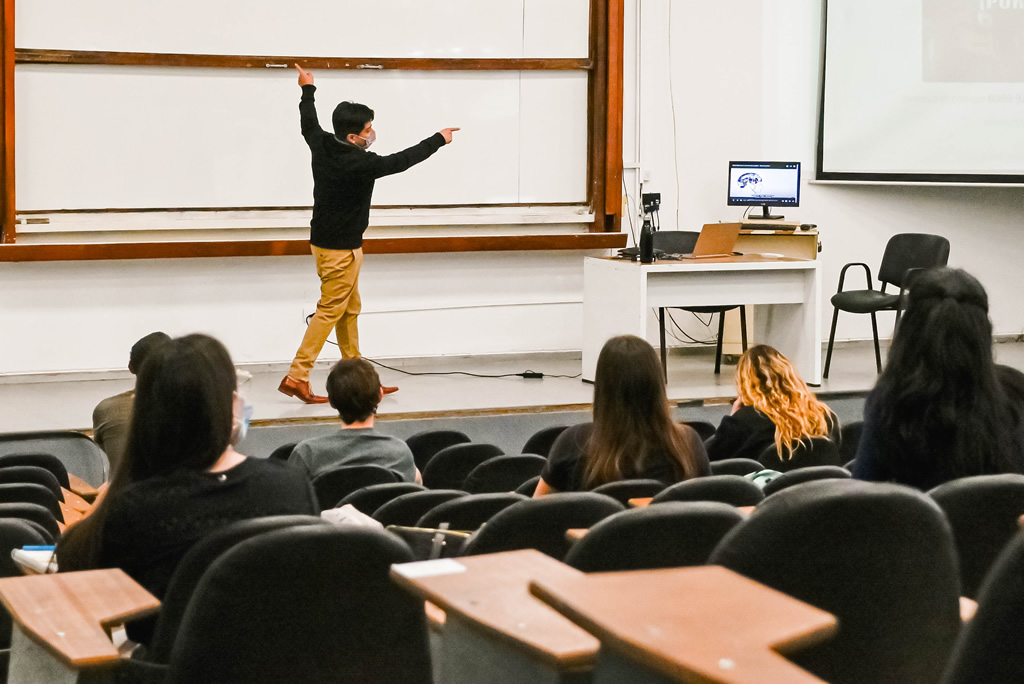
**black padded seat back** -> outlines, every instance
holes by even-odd
[[[56,539],[60,533],[56,518],[46,507],[32,503],[0,503],[0,518],[19,518],[29,521],[38,525],[50,535],[51,539]]]
[[[64,501],[64,494],[59,482],[52,472],[43,467],[27,466],[14,466],[0,467],[0,484],[19,483],[31,483],[41,485],[50,490],[58,501]]]
[[[15,453],[48,453],[58,458],[67,470],[94,487],[98,487],[109,478],[109,459],[103,450],[91,439],[82,433],[70,431],[39,431],[23,433],[11,433],[0,435],[0,459],[3,455]]]
[[[561,560],[570,548],[565,533],[570,528],[588,528],[607,517],[626,509],[623,505],[611,497],[590,492],[555,493],[536,499],[530,499],[510,506],[495,515],[467,541],[464,551],[465,556],[532,548]]]
[[[447,524],[447,529],[462,531],[475,531],[499,512],[512,505],[529,498],[523,495],[509,492],[497,493],[472,494],[468,496],[458,497],[437,505],[422,516],[416,523],[417,527],[437,529],[443,524]]]
[[[353,505],[359,511],[367,515],[372,515],[379,507],[397,497],[406,494],[425,490],[423,486],[412,483],[402,482],[372,485],[358,489],[339,501],[337,507],[349,504]]]
[[[539,475],[525,482],[516,489],[515,493],[523,494],[528,497],[532,497],[541,478]]]
[[[802,468],[817,466],[840,466],[842,462],[839,453],[838,445],[826,437],[815,437],[798,441],[790,455],[781,457],[778,452],[774,443],[764,449],[758,459],[763,467],[783,472],[787,472]]]
[[[1019,531],[1019,519],[1024,513],[1024,474],[997,474],[966,477],[945,483],[931,490],[927,493],[943,510],[952,528],[960,563],[961,590],[964,596],[975,598],[987,574],[1001,551]]]
[[[1020,648],[1015,637],[1024,630],[1024,534],[1017,532],[999,555],[978,594],[978,608],[971,620],[964,626],[942,680],[943,684],[1019,684],[1024,678],[1024,649]]]
[[[40,453],[19,452],[0,455],[0,469],[12,466],[29,466],[40,467],[52,473],[62,488],[70,489],[70,484],[68,476],[68,471],[61,460],[52,454],[39,452]]]
[[[836,637],[800,652],[790,658],[825,681],[837,683],[888,682],[922,683],[937,681],[960,626],[958,570],[952,532],[940,508],[924,494],[900,485],[851,481],[818,480],[793,486],[765,499],[746,520],[726,535],[709,558],[709,564],[721,565],[835,615],[840,626]]]
[[[705,564],[712,551],[729,530],[745,518],[735,507],[719,502],[670,502],[658,505],[624,511],[611,516],[595,524],[583,538],[574,543],[565,559],[566,564],[585,572],[602,572],[696,566]]]
[[[815,480],[831,479],[836,480],[849,480],[851,476],[850,470],[837,466],[811,466],[790,471],[782,474],[765,484],[763,491],[766,497],[776,493],[791,486]]]
[[[32,483],[8,483],[0,485],[0,504],[7,503],[25,503],[36,504],[48,510],[53,517],[59,522],[64,523],[63,515],[57,499],[51,490],[43,485]]]
[[[651,504],[653,505],[671,501],[716,501],[736,506],[755,506],[765,498],[762,490],[751,481],[736,475],[712,475],[694,478],[668,487],[653,498]]]
[[[428,511],[445,502],[469,495],[466,491],[445,489],[441,490],[426,490],[404,494],[393,499],[382,505],[371,516],[386,527],[392,525],[411,527],[415,525]]]
[[[943,266],[947,265],[950,248],[949,240],[939,235],[919,233],[903,233],[892,236],[886,244],[878,274],[878,280],[894,285],[898,289],[907,285],[904,278],[908,270]]]
[[[445,448],[457,444],[468,443],[472,441],[470,437],[461,431],[443,429],[441,430],[427,430],[412,435],[405,440],[413,454],[416,467],[422,472],[429,461],[436,453]]]
[[[312,484],[322,511],[333,508],[343,499],[351,493],[364,487],[376,484],[394,483],[399,481],[399,476],[392,471],[378,466],[368,465],[360,465],[337,468],[320,474],[312,479]]]
[[[503,455],[502,449],[494,445],[483,443],[455,444],[438,452],[432,457],[422,472],[422,478],[424,486],[431,489],[462,489],[465,481],[474,468],[493,457]]]
[[[593,489],[592,492],[612,497],[627,507],[629,499],[653,497],[665,489],[668,485],[660,480],[639,478],[607,483]]]
[[[525,482],[539,475],[546,463],[546,459],[540,456],[530,454],[497,456],[489,459],[474,468],[466,477],[462,489],[474,494],[505,492],[513,492]]]
[[[15,518],[0,519],[0,577],[20,577],[23,573],[10,556],[12,551],[30,545],[44,545],[52,543],[52,539],[47,539],[40,530],[26,521]],[[9,613],[5,610],[0,610],[0,649],[9,649],[11,642],[12,621]]]
[[[844,423],[840,429],[839,457],[841,462],[845,464],[854,461],[862,434],[864,425],[863,421],[855,421],[850,423]]]
[[[569,426],[558,425],[541,429],[528,438],[521,451],[524,454],[532,454],[547,457],[552,446],[557,439]]]
[[[214,561],[227,551],[244,540],[279,529],[307,525],[328,525],[320,517],[299,515],[281,515],[238,521],[225,526],[208,534],[199,541],[182,557],[172,577],[162,601],[150,644],[144,659],[149,662],[164,664],[169,662],[175,641],[186,609],[202,577]]]
[[[717,429],[715,425],[708,421],[696,420],[690,420],[688,421],[680,421],[681,423],[694,429],[702,441],[706,441],[715,435]]]
[[[748,458],[729,458],[716,461],[710,462],[711,474],[716,475],[732,475],[743,476],[763,469],[762,464],[758,461]]]
[[[269,459],[273,460],[288,461],[295,447],[297,446],[298,442],[291,442],[279,446],[274,449],[269,456]]]
[[[377,684],[403,684],[432,681],[423,602],[397,586],[389,577],[392,564],[412,561],[409,547],[392,535],[379,530],[311,525],[267,532],[237,544],[216,559],[200,581],[184,615],[168,668],[167,684],[318,682],[373,682]]]

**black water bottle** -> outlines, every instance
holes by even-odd
[[[654,262],[653,229],[652,221],[648,218],[645,218],[643,224],[640,236],[639,247],[639,258],[641,263],[648,264]]]

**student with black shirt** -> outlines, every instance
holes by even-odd
[[[309,404],[328,403],[328,397],[314,394],[309,383],[309,374],[330,332],[334,330],[343,359],[359,357],[357,320],[361,307],[358,279],[363,259],[362,237],[367,227],[375,179],[401,172],[423,161],[452,140],[452,133],[459,128],[447,128],[400,152],[383,156],[367,151],[377,138],[372,126],[374,113],[367,105],[344,101],[335,108],[332,119],[334,132],[324,131],[319,124],[314,99],[315,88],[313,75],[296,64],[302,93],[299,106],[302,134],[310,149],[314,184],[310,242],[321,283],[321,297],[288,373],[279,386],[279,391]],[[397,391],[397,387],[383,387],[385,394]]]
[[[60,572],[100,568],[120,568],[158,598],[162,598],[177,565],[188,550],[205,535],[232,522],[265,516],[320,513],[310,483],[303,473],[284,463],[242,456],[230,444],[242,420],[242,403],[236,392],[236,373],[227,350],[215,339],[199,334],[170,340],[153,350],[139,371],[127,450],[100,502],[89,516],[68,528],[59,540],[56,550]]]
[[[651,478],[670,484],[694,477],[711,474],[703,443],[693,428],[673,421],[667,397],[659,358],[649,343],[635,336],[619,336],[611,339],[604,345],[598,359],[594,383],[593,422],[574,426],[562,432],[553,445],[533,497],[539,497],[553,492],[589,490],[607,483],[626,479]]]

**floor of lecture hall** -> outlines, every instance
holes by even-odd
[[[514,355],[436,358],[386,362],[405,373],[378,367],[383,385],[399,385],[400,391],[384,398],[377,413],[380,430],[403,438],[421,429],[433,429],[457,418],[470,427],[476,422],[514,419],[522,423],[518,431],[586,420],[592,398],[592,385],[573,377],[581,371],[578,352],[519,356]],[[126,373],[113,379],[65,380],[63,376],[48,376],[27,383],[23,378],[0,378],[0,432],[58,429],[91,429],[91,411],[100,399],[132,388],[133,379]],[[277,385],[287,370],[284,365],[256,372],[244,390],[248,401],[255,408],[249,442],[261,432],[264,442],[272,432],[271,442],[279,444],[298,436],[337,428],[337,414],[327,405],[308,406],[277,392]],[[704,419],[716,423],[734,396],[734,365],[723,365],[720,376],[713,373],[714,349],[678,350],[669,355],[668,397],[679,404],[676,417],[695,420]],[[871,388],[876,378],[871,342],[857,342],[836,346],[830,375],[817,390],[845,421],[857,419],[864,393]],[[1024,370],[1024,343],[1010,342],[995,345],[997,361]],[[329,358],[317,365],[312,377],[313,390],[321,394],[331,362]],[[514,374],[529,370],[545,373],[542,379],[474,377],[453,372],[493,375]],[[265,442],[250,453],[266,456]],[[434,375],[415,375],[419,373],[450,373]]]

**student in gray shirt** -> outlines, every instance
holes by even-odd
[[[340,360],[332,369],[326,382],[330,405],[338,411],[343,426],[336,434],[301,441],[292,452],[288,462],[304,469],[311,479],[322,473],[342,467],[368,465],[379,466],[395,472],[403,481],[421,483],[421,478],[411,451],[404,441],[394,437],[378,434],[374,428],[375,413],[383,395],[378,374],[370,363],[360,357]]]

